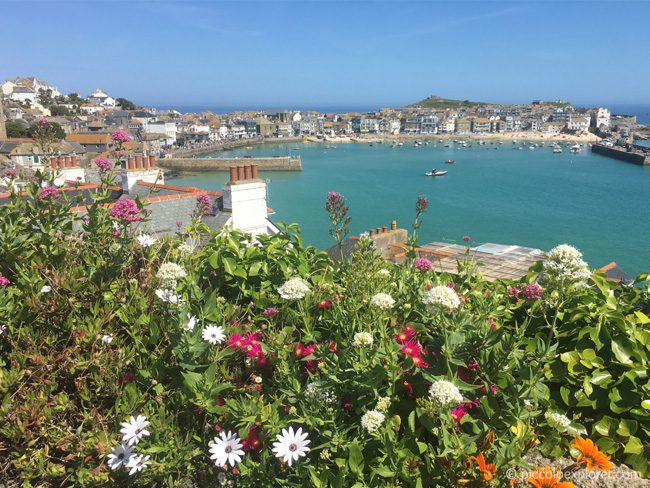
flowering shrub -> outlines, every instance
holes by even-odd
[[[548,456],[573,455],[578,469],[611,469],[610,457],[647,474],[650,410],[647,378],[650,330],[648,289],[610,283],[599,273],[567,295],[547,281],[549,267],[539,263],[521,283],[485,281],[479,274],[452,276],[384,262],[376,253],[369,238],[360,239],[351,258],[333,264],[325,254],[304,245],[295,227],[287,226],[277,236],[257,236],[255,243],[235,229],[212,234],[198,222],[152,243],[126,224],[116,239],[112,222],[142,215],[136,204],[115,213],[99,195],[82,220],[68,209],[76,203],[62,196],[54,206],[37,198],[40,189],[34,185],[27,200],[14,195],[10,204],[0,206],[0,325],[0,389],[4,398],[0,410],[0,483],[18,480],[26,486],[208,486],[231,483],[240,486],[506,486],[506,469],[524,465],[523,455],[534,446]],[[531,466],[529,478],[539,485],[548,468]],[[544,291],[528,285],[542,281]]]
[[[109,214],[110,216],[123,222],[136,222],[141,220],[141,213],[136,202],[127,198],[119,200],[112,205]]]
[[[101,157],[99,157],[94,160],[96,166],[99,168],[100,172],[106,172],[112,169],[113,168],[113,164],[109,159]]]

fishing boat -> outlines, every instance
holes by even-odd
[[[447,160],[446,159],[445,164],[455,164],[455,160],[453,160],[449,159],[451,160]]]
[[[576,145],[571,146],[570,150],[574,153],[580,152],[581,148],[582,147],[578,144],[574,144]]]
[[[442,171],[434,169],[433,169],[429,172],[427,172],[426,171],[425,176],[443,176],[448,172],[446,171]]]

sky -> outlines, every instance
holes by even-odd
[[[456,0],[411,2],[403,1],[188,1],[118,0],[106,1],[0,0],[3,23],[0,79],[35,75],[55,85],[64,93],[75,92],[86,95],[98,88],[143,105],[162,106],[313,108],[374,108],[406,105],[431,95],[488,102],[528,102],[534,99],[565,99],[577,104],[650,104],[650,28],[650,1],[533,1],[501,2]]]

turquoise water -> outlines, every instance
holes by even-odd
[[[304,143],[269,145],[231,151],[227,155],[274,156],[301,155],[303,167],[302,173],[280,172],[261,173],[269,182],[269,205],[277,211],[272,220],[299,223],[307,243],[323,249],[333,244],[328,232],[328,217],[324,210],[324,200],[328,191],[338,191],[348,198],[352,217],[351,231],[355,234],[380,226],[389,226],[392,219],[397,219],[399,226],[410,228],[418,195],[427,195],[431,203],[421,230],[422,243],[434,241],[461,242],[462,235],[470,235],[474,243],[489,242],[537,247],[546,250],[560,243],[570,243],[583,251],[586,260],[594,267],[615,261],[631,274],[650,270],[650,226],[648,199],[650,192],[650,167],[639,166],[593,154],[585,145],[580,154],[571,154],[566,146],[561,154],[553,154],[550,147],[516,150],[511,143],[468,147],[445,147],[437,142],[417,147],[410,144],[393,148],[389,144],[341,143],[328,150],[322,144]],[[185,174],[168,182],[214,190],[219,190],[228,177],[227,172]],[[445,177],[426,177],[422,174],[432,168],[449,170]],[[448,159],[457,160],[455,165],[443,164]]]

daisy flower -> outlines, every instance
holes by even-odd
[[[124,443],[122,443],[114,448],[112,452],[107,455],[107,461],[109,466],[111,470],[116,470],[123,466],[126,467],[134,452],[130,446]]]
[[[111,334],[106,334],[101,336],[101,339],[104,344],[111,344],[113,337]]]
[[[608,473],[612,466],[610,457],[601,452],[591,439],[584,439],[580,437],[576,437],[575,442],[570,446],[581,452],[577,462],[585,464],[587,471],[591,471],[595,469],[597,471],[601,470]]]
[[[188,314],[188,322],[185,324],[184,329],[189,332],[193,332],[196,322],[196,317]]]
[[[140,246],[144,248],[149,247],[153,245],[157,242],[157,239],[147,234],[141,234],[136,237],[136,239]]]
[[[149,436],[150,434],[146,428],[150,423],[144,415],[138,415],[135,419],[132,415],[129,421],[121,423],[122,427],[120,431],[123,435],[123,441],[127,443],[130,446],[136,444],[145,436]]]
[[[302,456],[306,456],[306,453],[310,450],[307,446],[311,441],[306,437],[308,436],[307,432],[302,433],[302,428],[299,428],[295,433],[292,427],[288,429],[283,429],[282,434],[278,434],[276,438],[278,442],[274,442],[272,452],[274,452],[277,458],[282,458],[290,467],[294,461],[296,461]]]
[[[212,344],[218,344],[224,341],[226,337],[225,336],[223,327],[214,325],[208,325],[203,329],[202,336],[204,340]]]
[[[150,457],[149,455],[144,456],[135,454],[130,459],[126,465],[126,468],[129,469],[129,475],[133,475],[141,471],[145,468],[151,464]]]
[[[48,285],[44,285],[41,289],[41,293],[43,294],[48,293],[51,291],[51,287]]]
[[[537,467],[535,472],[532,472],[530,476],[525,480],[536,488],[575,488],[575,485],[571,482],[561,482],[562,472],[553,471],[548,465],[545,468]]]
[[[214,437],[209,450],[211,454],[210,458],[214,460],[216,466],[220,467],[224,467],[229,463],[233,467],[242,460],[244,453],[242,449],[243,445],[238,435],[229,431],[227,432],[221,432],[220,437]]]

